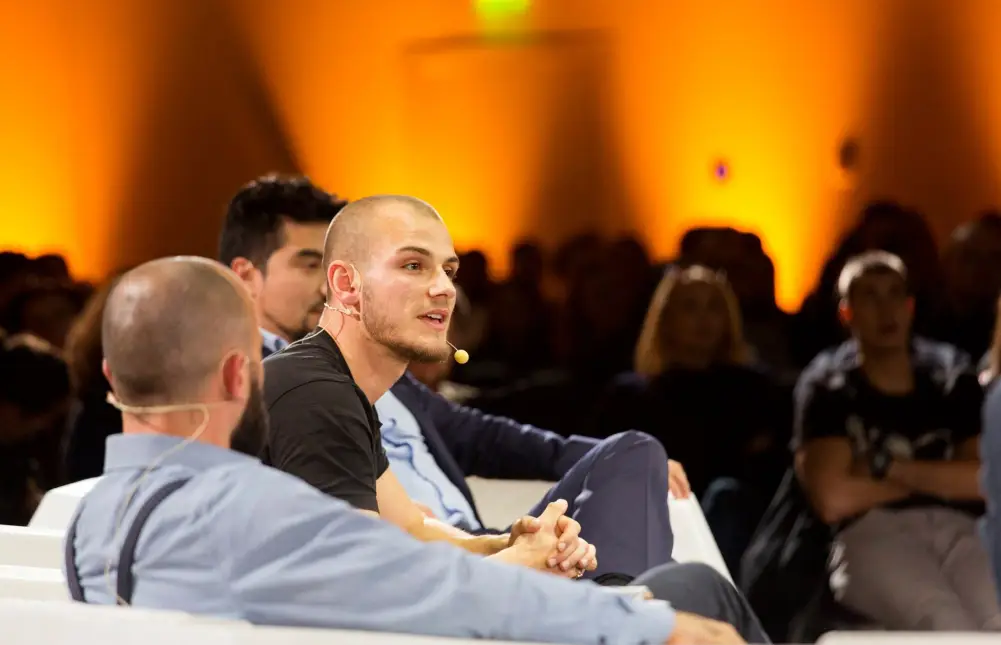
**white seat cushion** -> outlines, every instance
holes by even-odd
[[[236,645],[375,645],[475,645],[484,641],[413,636],[393,633],[278,627],[257,627],[245,622],[216,619],[176,612],[71,603],[51,603],[0,599],[0,623],[3,634],[2,645],[78,645],[82,638],[103,645],[179,645]]]
[[[236,638],[239,632],[251,629],[249,623],[197,616],[181,612],[151,610],[139,608],[93,605],[71,602],[59,603],[4,599],[0,601],[0,622],[3,626],[3,645],[62,644],[80,643],[81,638],[105,645],[122,645],[138,643],[145,645],[168,645],[206,643],[218,644],[244,641]]]
[[[55,530],[65,533],[80,501],[95,485],[99,478],[92,478],[52,489],[45,494],[29,523],[30,528]]]
[[[10,565],[59,569],[63,560],[63,551],[62,540],[64,533],[60,531],[14,526],[0,525],[0,565]]]
[[[14,598],[47,601],[70,601],[67,585],[61,571],[57,569],[36,567],[0,566],[0,598],[7,599]]]
[[[989,643],[996,645],[1001,639],[996,633],[958,632],[887,632],[829,632],[818,640],[817,645],[985,645]]]

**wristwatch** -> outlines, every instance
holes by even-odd
[[[881,480],[886,479],[892,459],[888,452],[884,450],[879,450],[872,453],[870,457],[870,471],[873,478],[877,480]]]

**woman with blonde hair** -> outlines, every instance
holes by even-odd
[[[683,269],[673,268],[668,271],[657,287],[646,315],[635,353],[635,372],[650,378],[662,373],[672,364],[707,365],[713,363],[743,365],[749,362],[749,351],[744,339],[740,312],[736,297],[724,275],[698,265]]]
[[[771,377],[750,361],[751,352],[744,338],[740,311],[733,291],[723,274],[698,265],[668,270],[654,293],[635,351],[634,372],[617,379],[596,414],[603,437],[629,428],[644,431],[660,439],[671,458],[684,463],[693,492],[702,499],[711,526],[718,521],[727,526],[713,526],[727,563],[734,573],[755,524],[783,473],[786,454],[780,438],[788,426],[789,402]],[[729,493],[739,488],[741,509],[722,508],[714,492],[721,488]]]

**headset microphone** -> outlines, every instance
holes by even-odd
[[[451,342],[445,341],[454,351],[453,357],[457,364],[463,364],[467,363],[470,357],[468,352],[465,350],[456,348]]]

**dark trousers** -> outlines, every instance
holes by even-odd
[[[598,569],[585,575],[593,578],[609,573],[625,574],[631,577],[672,560],[673,542],[667,503],[668,487],[667,456],[661,443],[645,433],[628,431],[607,438],[584,455],[528,514],[538,516],[548,503],[563,498],[569,503],[567,514],[581,524],[583,538],[597,547]]]
[[[767,643],[771,642],[747,601],[737,589],[723,576],[709,565],[693,562],[689,563],[671,563],[659,566],[639,576],[632,584],[644,585],[650,589],[655,598],[669,602],[676,610],[695,614],[727,623],[733,626],[747,643]]]
[[[725,477],[714,480],[708,487],[702,497],[701,504],[704,515],[717,543],[724,561],[732,575],[736,576],[740,573],[742,556],[747,549],[766,508],[767,500],[749,485],[734,478]],[[741,580],[736,580],[737,584],[741,584]]]

